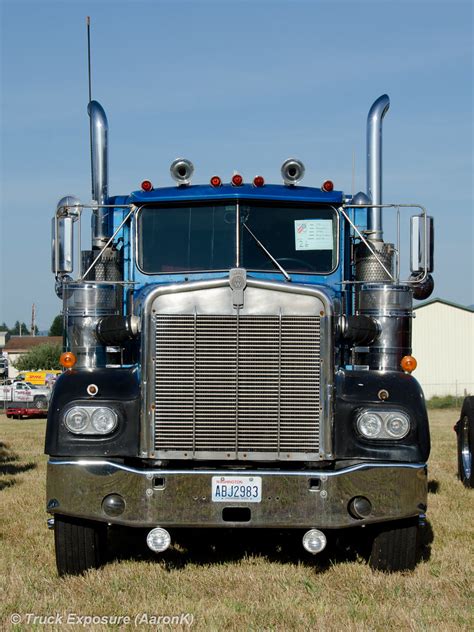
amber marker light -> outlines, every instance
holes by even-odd
[[[406,372],[409,373],[413,372],[417,367],[417,363],[416,359],[412,356],[408,355],[403,357],[400,363],[401,368]]]
[[[59,361],[62,366],[67,369],[71,368],[76,364],[77,360],[77,359],[74,353],[70,352],[65,352],[61,354]]]

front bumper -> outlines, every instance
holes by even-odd
[[[307,471],[247,470],[194,470],[138,469],[108,460],[70,460],[50,459],[48,463],[47,490],[47,508],[49,512],[135,527],[197,527],[342,528],[415,516],[425,512],[427,493],[427,470],[425,464],[362,463],[334,471],[316,470]],[[262,501],[258,503],[233,503],[211,502],[211,478],[217,475],[228,475],[257,476],[262,477]],[[356,496],[368,497],[372,505],[371,515],[364,519],[355,519],[348,511],[349,502]],[[111,518],[102,510],[102,500],[110,494],[120,494],[125,501],[125,509],[120,516]],[[226,519],[225,506],[249,508],[251,517],[244,522],[233,522]]]

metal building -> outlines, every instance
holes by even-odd
[[[419,365],[414,374],[421,384],[427,399],[435,396],[451,395],[461,397],[467,394],[474,394],[474,309],[441,299],[435,298],[417,306],[414,310],[412,350]]]

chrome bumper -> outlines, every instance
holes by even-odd
[[[117,524],[139,527],[163,526],[168,527],[198,527],[341,528],[414,516],[425,512],[427,495],[427,472],[425,464],[364,463],[335,471],[314,470],[308,471],[234,470],[171,470],[159,469],[141,470],[104,460],[60,460],[50,459],[48,463],[47,488],[47,511]],[[258,476],[262,478],[262,501],[258,503],[217,503],[211,501],[211,480],[214,475],[227,475]],[[349,514],[348,505],[354,496],[365,496],[372,504],[372,513],[367,519],[356,519]],[[125,499],[125,509],[120,516],[111,518],[102,510],[102,501],[108,494],[119,494]],[[224,520],[222,511],[226,506],[250,508],[250,519],[243,523]]]

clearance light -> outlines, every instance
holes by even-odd
[[[149,180],[144,180],[143,182],[142,180],[141,186],[142,190],[147,192],[152,190],[153,189],[153,185],[151,181]]]
[[[403,357],[400,363],[401,368],[406,372],[409,373],[413,372],[417,367],[417,363],[416,359],[412,356],[408,355]]]
[[[326,192],[330,192],[333,191],[334,187],[334,185],[332,181],[331,180],[327,180],[325,181],[324,181],[321,187],[322,190]]]
[[[211,176],[210,183],[211,186],[216,188],[221,186],[222,185],[222,181],[220,177],[216,175],[212,177]]]
[[[239,174],[237,173],[233,175],[231,181],[233,186],[241,186],[243,183],[243,177]]]
[[[68,369],[72,368],[76,363],[77,359],[74,353],[70,352],[65,352],[63,353],[62,353],[59,359],[60,364],[65,368]]]
[[[263,187],[265,183],[263,176],[258,176],[258,175],[254,178],[253,183],[253,185],[256,187]]]

